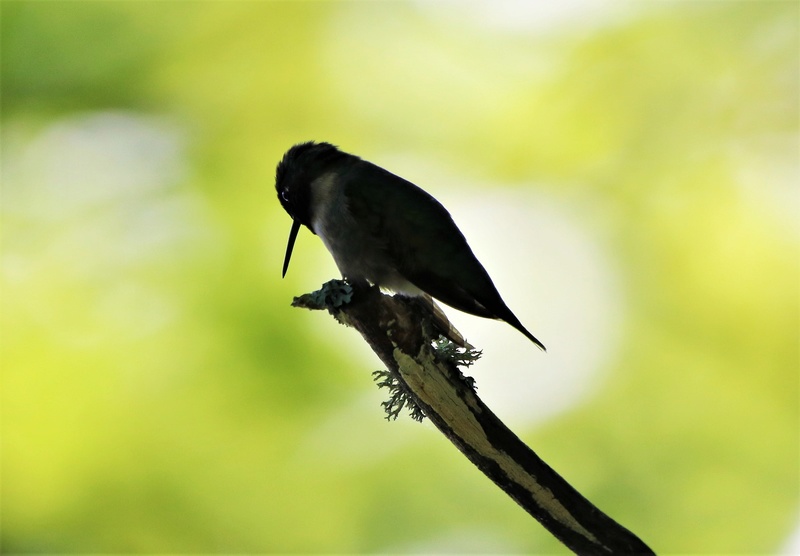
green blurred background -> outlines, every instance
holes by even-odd
[[[289,308],[290,300],[338,274],[317,238],[302,232],[287,279],[278,279],[290,221],[274,197],[274,169],[282,153],[296,141],[328,140],[419,183],[449,207],[514,310],[550,350],[541,355],[508,326],[461,319],[459,327],[487,356],[470,370],[491,407],[543,457],[589,498],[661,553],[793,553],[799,545],[798,317],[800,8],[797,2],[377,2],[46,2],[2,1],[2,551],[31,553],[280,552],[303,553],[409,552],[564,553],[563,547],[481,475],[429,423],[385,422],[370,372],[381,366],[356,335],[325,316]]]

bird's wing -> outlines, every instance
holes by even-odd
[[[475,256],[447,210],[428,193],[408,181],[366,161],[362,161],[344,176],[344,191],[351,216],[358,221],[360,227],[383,239],[387,255],[393,260],[398,271],[410,282],[433,297],[461,311],[489,318],[503,318],[508,310],[484,268]]]

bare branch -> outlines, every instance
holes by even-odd
[[[599,510],[543,461],[493,414],[475,393],[472,380],[461,373],[453,356],[434,346],[444,332],[427,304],[400,295],[386,296],[376,288],[353,289],[343,281],[330,281],[319,291],[295,299],[292,305],[312,309],[327,309],[338,321],[359,331],[388,369],[379,376],[392,390],[393,399],[383,405],[394,418],[406,404],[411,404],[412,417],[416,410],[427,417],[466,457],[566,546],[577,554],[653,554],[652,550],[636,536]]]

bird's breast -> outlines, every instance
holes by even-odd
[[[401,273],[398,262],[392,258],[387,247],[388,238],[383,238],[354,218],[348,207],[347,199],[342,186],[335,175],[326,175],[312,182],[312,202],[311,223],[314,231],[320,238],[332,256],[343,277],[358,280],[366,280],[376,285],[409,295],[422,295],[421,290],[409,282]]]

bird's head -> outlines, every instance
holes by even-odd
[[[286,272],[300,225],[304,225],[315,234],[312,223],[312,202],[311,191],[312,183],[326,172],[331,171],[336,163],[347,156],[330,143],[317,143],[310,141],[295,145],[286,152],[276,169],[276,190],[280,203],[293,220],[287,247],[283,269],[283,276]]]

